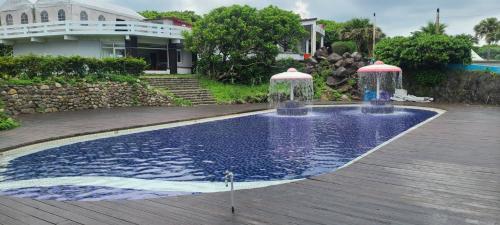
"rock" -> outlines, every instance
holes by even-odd
[[[328,56],[328,50],[324,47],[323,47],[319,49],[315,52],[314,57],[315,58],[320,61],[326,59]]]
[[[358,61],[360,62],[356,62],[352,65],[357,68],[358,68],[358,69],[363,67],[367,65],[368,64],[362,61]]]
[[[346,95],[342,95],[340,99],[342,101],[350,101],[351,99]]]
[[[61,84],[56,82],[55,85],[56,88],[60,88],[63,86]]]
[[[351,55],[353,59],[357,62],[361,61],[363,59],[363,55],[362,54],[358,52],[355,52]]]
[[[354,59],[352,58],[348,58],[344,60],[345,64],[344,66],[349,66],[354,64]]]
[[[307,58],[307,64],[310,65],[314,65],[318,64],[318,61],[317,60],[313,58],[309,58],[308,60]]]
[[[345,63],[345,61],[344,60],[340,60],[338,61],[333,65],[337,68],[344,67]]]
[[[346,58],[351,58],[351,54],[348,52],[347,52],[343,54],[343,57]]]
[[[347,69],[343,67],[340,67],[334,71],[333,74],[334,77],[345,77],[349,74],[347,74]]]
[[[10,89],[8,92],[9,95],[13,95],[17,94],[17,90],[13,89]]]
[[[343,57],[335,53],[333,53],[327,57],[328,62],[332,63],[333,64],[343,59]]]
[[[35,113],[35,109],[33,108],[24,108],[26,109],[21,109],[21,113],[26,114],[33,114]]]
[[[348,84],[344,84],[346,85],[343,85],[336,90],[339,91],[341,93],[345,93],[352,89],[352,86]]]
[[[42,90],[48,90],[51,88],[47,85],[41,85],[40,88]]]

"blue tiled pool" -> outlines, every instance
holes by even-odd
[[[368,115],[360,113],[360,109],[356,107],[320,107],[313,109],[312,115],[307,117],[282,117],[269,113],[259,114],[126,135],[71,144],[45,150],[10,160],[0,174],[0,194],[43,199],[83,200],[108,199],[123,199],[140,198],[202,192],[206,189],[216,191],[221,189],[216,188],[210,189],[212,185],[221,185],[224,171],[229,170],[235,172],[235,181],[242,185],[255,184],[259,186],[304,178],[330,172],[414,126],[436,115],[436,112],[418,109],[398,108],[396,113],[389,115]],[[179,184],[183,188],[171,188]]]

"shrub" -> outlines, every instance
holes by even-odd
[[[421,69],[443,68],[450,64],[471,64],[471,53],[472,43],[469,39],[458,36],[456,37],[444,35],[438,35],[420,34],[410,37],[397,37],[384,39],[377,44],[375,53],[378,59],[383,61],[388,64],[398,65],[404,68]]]
[[[290,59],[280,59],[282,60],[278,60],[272,65],[271,74],[273,75],[279,73],[285,72],[290,68],[294,68],[298,70],[299,71],[303,72],[305,68],[305,64],[302,62],[296,60]]]
[[[337,54],[342,55],[347,52],[351,53],[355,51],[356,51],[356,45],[354,42],[350,41],[340,41],[333,43],[331,47],[332,47],[332,51]]]
[[[433,87],[438,85],[442,83],[445,78],[445,71],[441,70],[424,70],[420,71],[416,71],[414,75],[414,77],[416,84],[425,87]]]
[[[106,58],[102,59],[90,58],[86,58],[78,56],[65,57],[61,56],[44,56],[26,55],[28,56],[6,57],[0,57],[0,74],[6,74],[12,77],[22,77],[31,79],[37,77],[45,79],[50,77],[63,75],[67,77],[83,78],[84,77],[90,75],[104,76],[110,74],[124,74],[137,76],[141,75],[146,68],[147,65],[145,61],[141,59],[131,58]]]
[[[13,119],[6,116],[2,113],[0,113],[0,131],[5,130],[7,130],[15,128],[19,126],[19,123]]]

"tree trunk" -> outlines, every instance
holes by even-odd
[[[492,59],[490,59],[491,53],[491,45],[488,45],[488,49],[487,58],[488,61]]]

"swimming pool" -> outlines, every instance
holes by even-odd
[[[268,111],[131,130],[127,132],[114,132],[53,142],[26,147],[6,156],[0,163],[0,195],[59,200],[83,200],[138,199],[207,192],[227,191],[223,181],[223,174],[227,169],[235,173],[236,187],[240,189],[262,187],[290,182],[334,171],[371,150],[410,129],[438,115],[439,111],[414,108],[398,108],[394,114],[386,115],[370,115],[361,113],[358,106],[338,106],[334,107],[315,107],[309,117],[284,117]]]

